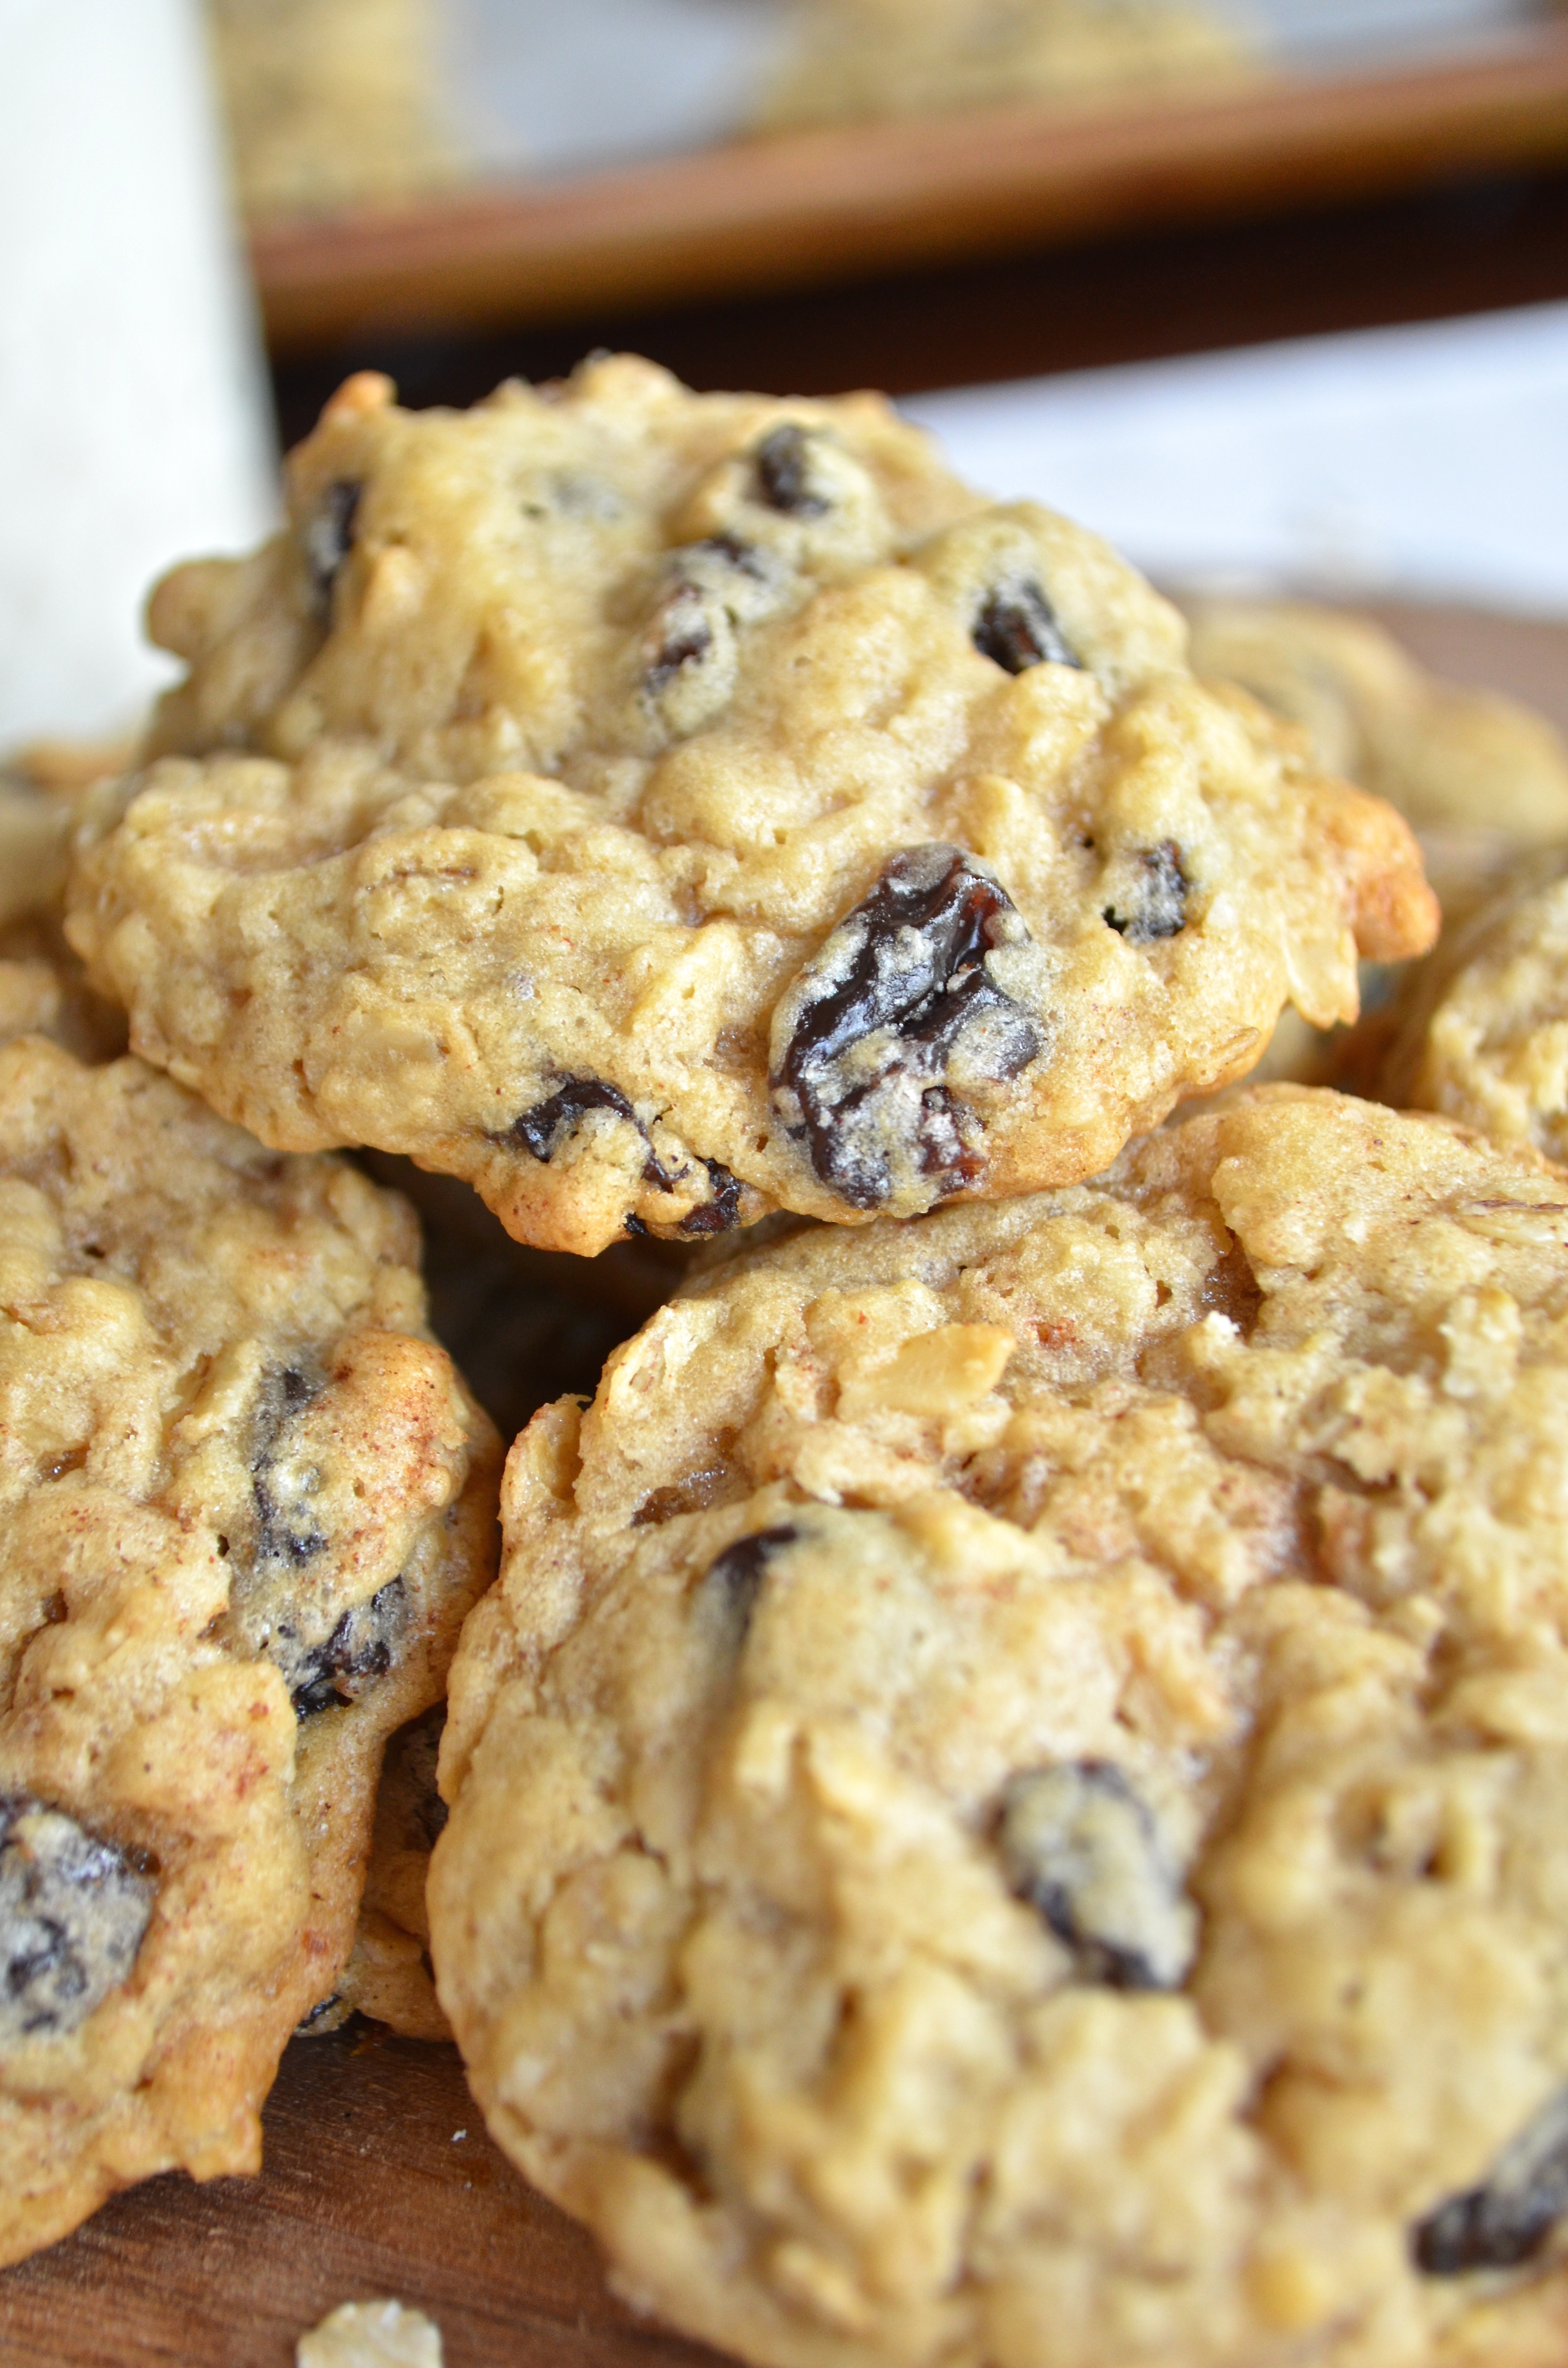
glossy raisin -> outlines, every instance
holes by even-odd
[[[302,1650],[290,1629],[280,1626],[272,1650],[283,1671],[299,1721],[355,1700],[365,1688],[391,1670],[408,1620],[407,1590],[401,1577],[391,1581],[368,1600],[345,1612],[324,1643]]]
[[[1093,1759],[1028,1771],[1013,1778],[1005,1792],[999,1841],[1008,1882],[1070,1948],[1081,1977],[1131,1991],[1179,1988],[1191,1964],[1196,1940],[1196,1916],[1144,1803],[1114,1764]]]
[[[1428,2276],[1450,2278],[1474,2270],[1512,2268],[1536,2257],[1568,2208],[1568,2092],[1561,2092],[1506,2150],[1483,2184],[1447,2200],[1417,2225],[1411,2237],[1412,2253],[1417,2266]]]
[[[512,1123],[512,1136],[539,1161],[546,1164],[589,1111],[605,1109],[646,1134],[625,1095],[609,1084],[590,1077],[568,1080],[556,1093],[520,1114]]]
[[[812,481],[811,442],[807,430],[795,422],[787,422],[771,430],[756,447],[755,461],[758,496],[766,505],[785,515],[800,518],[815,518],[826,515],[831,504]]]
[[[317,1477],[313,1470],[295,1471],[287,1462],[287,1434],[290,1422],[312,1403],[324,1385],[320,1377],[298,1366],[274,1370],[266,1379],[257,1409],[256,1442],[252,1453],[252,1488],[256,1518],[255,1571],[280,1564],[301,1569],[325,1548],[327,1536],[314,1522],[310,1505]]]
[[[772,554],[733,535],[718,535],[678,549],[668,555],[663,588],[643,639],[642,682],[644,696],[661,712],[669,729],[690,730],[724,702],[732,689],[736,660],[735,628],[770,614],[786,594],[788,573]]]
[[[0,2042],[11,2045],[25,2038],[66,2034],[77,2029],[130,1975],[150,1920],[157,1887],[151,1874],[134,1855],[83,1828],[74,1818],[26,1793],[0,1794]]]
[[[711,1190],[711,1199],[692,1211],[681,1221],[678,1230],[685,1236],[695,1238],[717,1235],[733,1229],[739,1222],[740,1181],[722,1163],[710,1159],[703,1162],[709,1175]]]
[[[553,1095],[518,1116],[511,1128],[512,1136],[538,1160],[547,1163],[589,1111],[603,1109],[631,1125],[648,1146],[642,1168],[643,1180],[669,1191],[678,1180],[664,1168],[650,1146],[647,1129],[619,1088],[594,1078],[571,1079]]]
[[[1050,602],[1040,586],[1033,578],[1018,577],[994,588],[986,598],[976,617],[971,634],[977,650],[1015,677],[1044,662],[1056,663],[1082,670],[1082,663],[1062,633]]]
[[[646,689],[654,696],[663,691],[679,672],[705,659],[714,647],[714,628],[699,589],[685,584],[671,591],[659,609],[643,677]]]
[[[312,2007],[295,2027],[293,2034],[294,2038],[311,2038],[325,2036],[341,2028],[349,2019],[351,2010],[335,1990]]]
[[[732,1649],[738,1650],[748,1630],[768,1563],[778,1552],[798,1541],[799,1531],[791,1525],[779,1525],[742,1538],[724,1550],[709,1568],[701,1584],[701,1599],[716,1610]]]
[[[771,1081],[785,1124],[804,1139],[816,1175],[853,1207],[874,1208],[890,1198],[899,1159],[932,1180],[938,1198],[977,1179],[983,1167],[967,1111],[948,1079],[959,1055],[968,1074],[1000,1081],[1017,1076],[1043,1049],[1035,1020],[994,983],[987,958],[1004,946],[1028,943],[1028,934],[1005,890],[960,848],[936,843],[894,857],[873,892],[835,928],[779,1008],[788,1033]]]
[[[302,530],[302,540],[317,604],[324,616],[330,616],[334,590],[339,571],[352,548],[356,518],[363,489],[357,481],[342,480],[330,484]]]
[[[1168,840],[1138,855],[1136,884],[1127,910],[1108,905],[1102,917],[1131,944],[1144,944],[1173,938],[1185,928],[1189,884],[1177,843]]]

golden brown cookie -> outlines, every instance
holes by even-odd
[[[875,2368],[898,2361],[1017,2368],[1542,2368],[1568,2328],[1568,1851],[1562,1810],[1568,1782],[1568,1178],[1530,1154],[1341,1097],[1272,1087],[1153,1135],[1095,1185],[849,1234],[813,1228],[693,1281],[611,1360],[596,1401],[541,1412],[510,1459],[502,1581],[471,1619],[453,1673],[430,1901],[439,1987],[492,2131],[530,2178],[597,2230],[624,2294],[767,2368]]]
[[[753,117],[758,130],[917,115],[1028,99],[1081,105],[1113,97],[1132,102],[1239,82],[1258,71],[1237,21],[1177,0],[806,0],[795,9],[790,41]]]
[[[1568,1156],[1568,848],[1539,853],[1518,863],[1489,902],[1443,936],[1435,952],[1415,966],[1391,1019],[1391,1042],[1377,1075],[1378,1090],[1387,1099],[1447,1113],[1506,1144],[1525,1144],[1560,1162]]]
[[[1415,826],[1448,921],[1458,920],[1483,900],[1506,866],[1534,848],[1568,842],[1568,747],[1549,720],[1497,693],[1445,683],[1427,673],[1372,619],[1307,603],[1208,601],[1189,604],[1192,663],[1199,673],[1237,681],[1276,712],[1306,730],[1317,764],[1390,800]]]
[[[844,1224],[1091,1175],[1180,1098],[1245,1073],[1288,1000],[1321,1026],[1356,1011],[1356,952],[1390,960],[1429,943],[1437,917],[1407,828],[1387,806],[1317,772],[1254,702],[1204,689],[1187,668],[1180,618],[1099,541],[1037,506],[983,503],[876,397],[824,403],[689,394],[661,370],[627,359],[591,362],[562,386],[507,387],[469,414],[399,411],[385,381],[352,380],[291,462],[291,528],[253,559],[182,568],[153,596],[153,630],[189,664],[153,734],[158,758],[98,808],[74,880],[71,933],[98,984],[130,1008],[136,1049],[279,1148],[368,1144],[470,1179],[519,1239],[590,1253],[628,1232],[698,1239],[781,1207]]]
[[[133,1058],[89,1068],[36,1035],[0,1047],[0,2259],[11,2261],[63,2234],[118,2187],[178,2165],[200,2179],[257,2167],[260,2109],[289,2032],[332,1989],[351,1944],[384,1739],[437,1697],[460,1621],[492,1568],[495,1439],[426,1326],[412,1215],[342,1161],[272,1154]]]
[[[228,129],[235,190],[246,212],[260,218],[315,213],[354,204],[404,202],[456,178],[460,161],[450,107],[444,103],[443,27],[436,0],[207,0],[207,14]]]

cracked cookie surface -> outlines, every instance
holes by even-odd
[[[452,1675],[430,1901],[438,1985],[492,2131],[530,2178],[597,2229],[623,2294],[767,2368],[1541,2368],[1568,2335],[1568,1861],[1560,1808],[1568,1771],[1568,1179],[1528,1153],[1334,1095],[1267,1087],[1153,1135],[1096,1184],[846,1235],[817,1229],[715,1262],[611,1359],[596,1401],[543,1410],[512,1452],[502,1580],[470,1620]]]
[[[495,1439],[426,1328],[416,1227],[406,1207],[339,1160],[272,1154],[134,1058],[89,1068],[40,1036],[0,1045],[0,2260],[14,2260],[64,2233],[117,2188],[177,2165],[201,2179],[258,2167],[260,2108],[289,2033],[332,1987],[352,1941],[384,1739],[437,1696],[461,1618],[493,1568]]]
[[[1034,505],[988,506],[876,397],[824,403],[690,394],[649,364],[593,362],[560,387],[508,387],[467,415],[400,411],[384,380],[351,380],[291,461],[291,528],[254,559],[180,569],[153,596],[153,629],[190,667],[163,707],[149,765],[99,806],[80,844],[70,929],[99,985],[128,1007],[135,1048],[279,1148],[369,1144],[468,1178],[520,1239],[592,1252],[628,1230],[695,1240],[782,1208],[846,1224],[963,1196],[995,1198],[1096,1172],[1178,1099],[1245,1073],[1288,999],[1322,1025],[1355,1012],[1357,952],[1390,959],[1428,943],[1436,915],[1408,830],[1385,804],[1320,775],[1252,701],[1200,688],[1186,665],[1181,620],[1098,540]]]

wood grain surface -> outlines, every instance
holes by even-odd
[[[701,296],[823,284],[890,267],[1005,252],[1154,223],[1165,225],[1407,189],[1471,172],[1558,161],[1568,155],[1568,27],[1545,25],[1487,56],[1333,80],[1285,74],[1228,94],[1159,106],[1067,113],[1036,104],[756,139],[631,167],[511,184],[428,201],[406,211],[373,211],[259,229],[251,245],[266,327],[275,354],[396,329],[581,318],[611,304],[652,306]]]
[[[428,2310],[444,2329],[447,2368],[700,2368],[716,2355],[635,2318],[609,2295],[587,2237],[529,2190],[485,2135],[454,2049],[397,2040],[361,2024],[290,2046],[266,2113],[266,2168],[258,2179],[197,2185],[172,2174],[116,2198],[74,2236],[0,2276],[0,2362],[4,2368],[290,2368],[296,2337],[343,2300],[389,2294]],[[592,1386],[592,1362],[639,1322],[673,1280],[652,1251],[579,1264],[517,1248],[472,1196],[394,1163],[377,1171],[418,1190],[437,1273],[437,1317],[502,1420],[512,1423],[555,1390]],[[1568,728],[1568,624],[1513,620],[1461,609],[1384,606],[1381,613],[1436,671],[1528,698]],[[494,1355],[496,1338],[513,1343],[510,1357]]]
[[[297,2336],[344,2300],[391,2295],[426,2309],[443,2329],[447,2368],[699,2368],[715,2355],[634,2318],[608,2295],[586,2235],[528,2188],[487,2137],[468,2095],[456,2052],[352,2026],[331,2037],[291,2044],[266,2113],[267,2170],[257,2180],[218,2180],[199,2189],[171,2176],[115,2199],[73,2237],[0,2277],[0,2360],[11,2368],[291,2368]]]

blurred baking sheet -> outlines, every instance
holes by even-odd
[[[476,161],[494,169],[557,172],[676,153],[735,136],[787,48],[790,25],[787,0],[445,0],[449,61],[460,131]],[[1209,0],[1210,13],[1256,44],[1261,59],[1287,70],[1333,75],[1439,56],[1476,55],[1526,31],[1543,13],[1534,0]]]
[[[709,142],[731,122],[768,23],[767,0],[582,0],[571,9],[511,0],[503,14],[469,19],[456,45],[477,150],[512,174],[417,203],[264,225],[252,241],[264,313],[275,347],[296,350],[369,331],[577,316],[602,308],[824,282],[882,268],[960,257],[1120,230],[1404,189],[1463,172],[1568,157],[1568,24],[1494,0],[1279,0],[1283,67],[1247,85],[1153,104],[1106,99],[1069,110],[1034,101],[970,111]]]
[[[1568,303],[1432,324],[1372,330],[912,399],[903,408],[939,435],[960,472],[1008,496],[1032,496],[1092,522],[1147,571],[1166,581],[1245,590],[1286,584],[1356,599],[1399,596],[1568,618]]]

